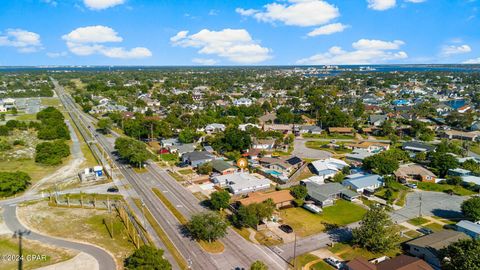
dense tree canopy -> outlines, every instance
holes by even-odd
[[[250,265],[250,270],[268,270],[268,266],[264,263],[262,261],[258,261],[258,260],[254,262],[253,262],[251,266]]]
[[[31,178],[27,173],[19,171],[14,172],[0,172],[0,197],[7,197],[23,191],[29,186],[31,182]]]
[[[210,201],[210,207],[214,210],[218,210],[227,208],[229,205],[230,197],[231,197],[229,192],[225,190],[220,190],[222,191],[216,191],[211,194]]]
[[[60,140],[55,140],[57,141],[39,143],[36,147],[35,162],[47,165],[57,165],[62,163],[62,159],[70,155],[70,149],[68,145],[64,141]]]
[[[206,212],[194,215],[193,215],[187,225],[190,234],[194,239],[201,240],[210,241],[208,242],[214,241],[225,236],[228,225],[222,217],[218,214],[214,212]]]
[[[151,246],[145,245],[138,249],[131,255],[125,259],[124,264],[125,268],[129,270],[168,270],[172,269],[170,262],[163,257],[164,251]]]
[[[463,202],[461,206],[461,209],[464,216],[474,221],[480,221],[480,197],[473,197]]]
[[[125,159],[126,161],[139,167],[150,158],[150,154],[147,150],[145,144],[141,142],[131,138],[124,137],[116,138],[115,144],[115,148],[118,152],[121,158]]]
[[[480,240],[466,239],[468,240],[461,240],[452,244],[441,250],[440,249],[439,255],[443,270],[467,270],[480,269]]]
[[[247,206],[240,206],[236,214],[233,218],[234,224],[238,227],[250,227],[255,228],[259,224],[261,220],[271,217],[275,208],[273,201],[270,199],[266,201],[261,203],[254,203]]]
[[[399,236],[395,230],[394,225],[390,218],[389,214],[380,206],[373,206],[365,215],[361,222],[361,226],[352,230],[353,242],[366,249],[373,252],[385,252],[392,249],[398,244]]]

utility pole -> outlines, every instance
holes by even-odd
[[[145,209],[145,204],[142,198],[141,201],[142,210],[143,218],[143,226],[146,231],[146,221],[145,212],[144,207]]]
[[[23,254],[22,243],[23,237],[24,235],[28,235],[32,232],[28,230],[16,230],[14,233],[13,237],[16,238],[18,237],[19,241],[19,253],[18,268],[19,270],[23,270]]]
[[[419,217],[422,217],[422,194],[420,191],[419,196]]]
[[[294,255],[293,268],[296,269],[296,249],[297,235],[295,231],[294,232]]]

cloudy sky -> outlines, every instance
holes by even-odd
[[[480,0],[227,0],[30,0],[2,0],[0,4],[0,65],[259,65],[362,64],[425,63],[480,63]]]

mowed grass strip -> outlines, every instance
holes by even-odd
[[[175,207],[165,196],[161,191],[155,188],[152,189],[156,195],[169,210],[177,219],[182,225],[187,225],[188,221]],[[210,242],[202,241],[197,241],[202,248],[206,251],[210,253],[218,253],[223,252],[224,248],[224,246],[222,242],[217,240],[217,241]]]
[[[151,225],[164,244],[168,250],[170,252],[181,269],[187,269],[188,267],[186,260],[183,257],[168,237],[167,235],[155,219],[148,209],[147,208],[144,212],[145,217]],[[142,204],[140,199],[135,199],[134,197],[134,202],[137,206],[137,207],[141,209],[142,208]]]

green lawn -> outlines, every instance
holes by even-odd
[[[291,208],[279,211],[284,223],[292,226],[299,236],[306,236],[324,231],[327,224],[334,225],[343,226],[360,220],[367,211],[366,209],[356,204],[343,200],[337,200],[335,205],[324,208],[322,214],[314,214],[302,208]]]
[[[17,114],[19,115],[15,116],[15,120],[20,121],[36,121],[36,114]]]
[[[183,175],[187,175],[190,174],[194,172],[192,169],[180,169],[182,170],[178,170],[178,174],[179,173]]]
[[[430,221],[426,219],[421,217],[416,217],[418,218],[414,218],[407,221],[409,223],[415,226],[420,226],[424,224],[429,222]]]
[[[185,180],[182,176],[175,172],[169,171],[168,170],[169,175],[175,179],[176,181],[181,182],[185,181]]]
[[[302,270],[305,265],[310,262],[317,260],[321,259],[320,258],[314,255],[308,253],[298,256],[297,255],[296,261],[293,260],[290,262],[296,266],[292,269],[298,270]],[[328,269],[330,268],[325,268]]]
[[[4,161],[0,162],[0,171],[18,171],[16,170],[27,172],[32,179],[33,184],[34,183],[46,176],[51,174],[61,167],[63,165],[53,166],[46,166],[38,164],[32,159],[27,159],[23,160],[18,160]],[[63,164],[66,164],[68,162],[69,156],[64,160]]]
[[[159,155],[160,159],[164,161],[177,161],[178,159],[178,155],[174,154],[163,154]]]
[[[327,263],[322,260],[323,261],[320,261],[314,264],[310,267],[310,270],[330,270],[334,269],[333,267],[327,264]]]
[[[424,182],[417,182],[417,187],[422,190],[440,192],[446,192],[449,190],[453,190],[454,194],[461,196],[466,196],[476,194],[476,193],[470,190],[464,188],[460,186],[457,186],[445,184],[441,184]]]
[[[380,257],[386,255],[390,257],[394,257],[401,252],[399,248],[389,251],[384,254],[380,253],[373,253],[365,249],[360,248],[356,247],[355,248],[348,244],[344,243],[336,243],[333,247],[329,248],[330,251],[338,256],[344,260],[348,261],[358,257],[362,257],[368,260]]]
[[[430,223],[430,224],[423,226],[430,229],[435,232],[443,230],[443,226],[441,224],[435,223]]]
[[[339,148],[333,149],[328,147],[324,147],[330,142],[326,141],[308,141],[305,143],[306,147],[319,150],[323,150],[338,154],[352,153],[351,152],[353,151],[350,149],[343,148]]]
[[[59,106],[60,104],[60,100],[58,98],[54,97],[42,97],[41,100],[41,105],[46,106]]]

